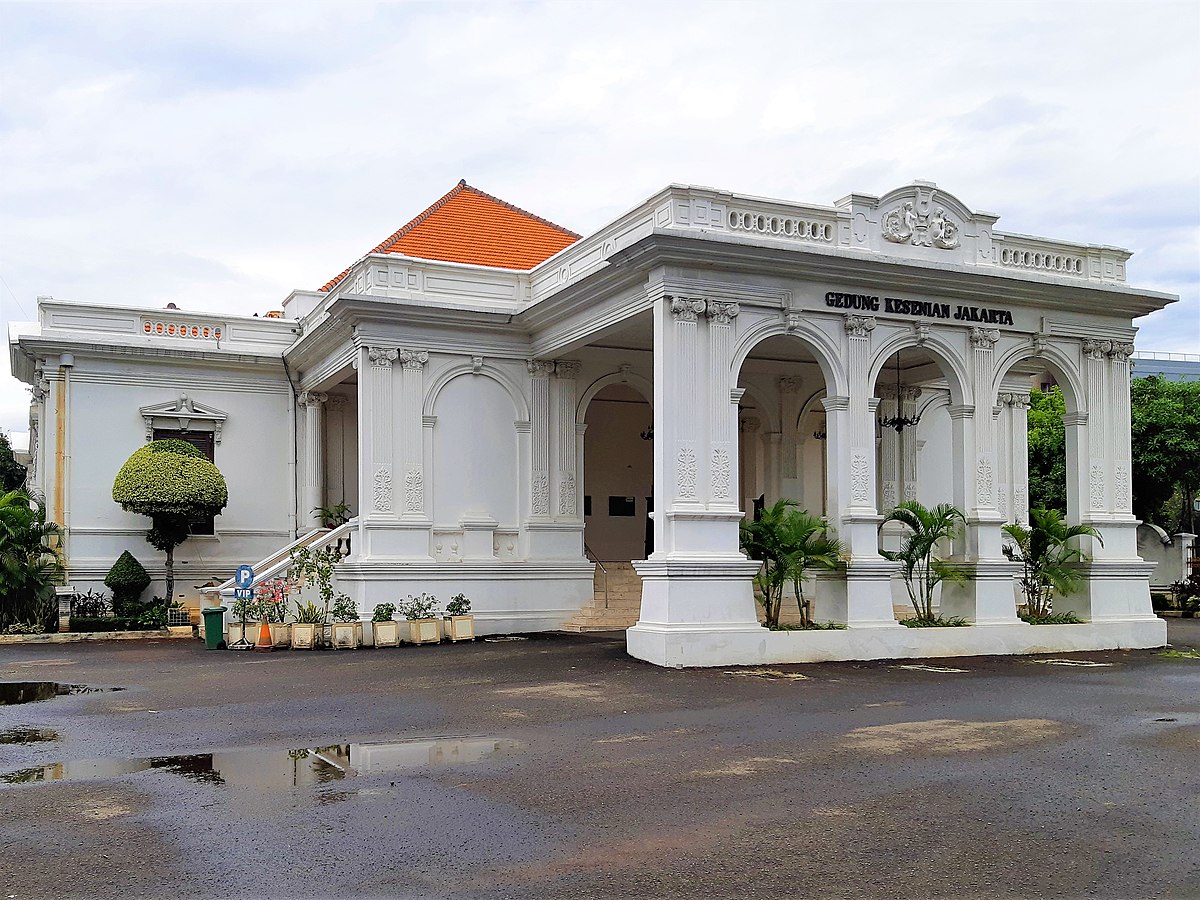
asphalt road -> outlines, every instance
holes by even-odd
[[[1200,659],[1168,658],[1151,651],[1079,654],[1066,658],[1107,664],[1063,667],[1032,658],[937,661],[938,672],[886,664],[781,666],[773,674],[743,670],[663,670],[629,659],[618,636],[557,636],[536,640],[380,650],[266,654],[207,652],[195,641],[1,648],[0,681],[51,681],[124,689],[0,707],[0,736],[19,726],[56,731],[60,740],[0,745],[0,773],[52,780],[0,785],[0,898],[69,897],[759,898],[1200,897]],[[396,752],[443,758],[441,763],[336,778],[337,745],[461,737],[487,741],[404,744]],[[1173,620],[1169,627],[1175,647],[1200,647],[1200,621]],[[113,776],[114,759],[131,771]]]

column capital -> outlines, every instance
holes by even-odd
[[[741,422],[741,431],[749,433],[755,433],[759,431],[761,424],[757,418],[747,418]]]
[[[663,298],[670,303],[670,311],[677,321],[696,322],[698,315],[706,310],[707,302],[702,298],[689,298],[672,296],[668,295]]]
[[[386,368],[390,369],[398,356],[398,350],[393,348],[372,347],[368,347],[368,359],[372,366],[378,368]]]
[[[974,417],[975,413],[975,407],[967,404],[948,405],[947,412],[952,419],[964,419]]]
[[[299,405],[308,408],[318,407],[329,399],[327,394],[322,392],[309,391],[305,391],[298,394],[297,401]]]
[[[820,402],[827,412],[845,410],[849,409],[850,403],[850,397],[843,395],[834,395],[821,398]]]
[[[975,326],[970,329],[970,341],[973,346],[982,350],[993,350],[1000,337],[1000,331],[997,329],[988,329]]]
[[[1085,410],[1078,412],[1071,412],[1064,414],[1063,421],[1065,426],[1070,426],[1083,425],[1087,424],[1089,416]]]
[[[903,386],[901,390],[901,398],[905,401],[914,401],[920,398],[922,394],[922,390],[920,387],[912,386]]]
[[[1082,352],[1089,358],[1095,360],[1099,360],[1103,358],[1111,352],[1113,347],[1113,343],[1107,340],[1083,339],[1081,342]]]
[[[577,360],[558,360],[554,362],[555,374],[557,378],[570,380],[577,378],[581,370],[581,362]]]
[[[534,377],[547,377],[555,372],[555,364],[553,360],[528,359],[526,363],[529,374]]]
[[[739,315],[739,304],[735,302],[724,302],[711,300],[707,302],[706,317],[715,325],[728,325]]]
[[[874,316],[864,316],[849,314],[844,316],[844,330],[853,338],[868,338],[876,326],[876,320]]]
[[[429,352],[407,349],[400,349],[397,351],[399,360],[403,368],[408,369],[420,369],[428,362],[429,356]]]
[[[803,380],[799,378],[788,376],[780,377],[778,382],[781,393],[786,394],[797,394],[803,384]]]
[[[1134,347],[1133,343],[1121,342],[1113,342],[1109,354],[1110,358],[1118,362],[1123,362],[1127,361],[1134,351]]]

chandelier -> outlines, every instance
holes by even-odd
[[[905,428],[917,425],[921,419],[920,415],[910,418],[900,415],[901,403],[901,379],[900,352],[896,353],[896,391],[897,415],[892,417],[880,417],[877,422],[882,429],[894,429],[899,435]]]

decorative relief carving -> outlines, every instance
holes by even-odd
[[[973,346],[983,350],[993,350],[1000,337],[1000,331],[997,329],[988,329],[977,327],[970,328],[970,341]]]
[[[803,380],[799,378],[788,376],[783,376],[778,381],[780,392],[784,394],[797,394],[803,384]]]
[[[997,500],[997,506],[1000,513],[1006,520],[1008,517],[1007,492],[1007,485],[1001,485],[1001,489],[998,493]]]
[[[924,345],[928,340],[930,333],[930,326],[925,323],[917,322],[913,324],[913,328],[916,338],[917,345]]]
[[[561,473],[561,478],[559,496],[559,515],[572,516],[576,515],[576,499],[577,493],[575,477],[572,473]]]
[[[795,312],[786,314],[786,329],[788,333],[794,333],[800,330],[803,324],[803,316]]]
[[[373,367],[380,368],[391,368],[393,362],[398,358],[398,350],[394,349],[375,347],[368,347],[368,358]]]
[[[380,467],[374,474],[374,509],[381,512],[392,512],[392,478],[390,470],[385,467]]]
[[[922,391],[921,387],[911,386],[903,386],[901,389],[901,399],[907,402],[915,401],[920,398]]]
[[[1132,343],[1118,342],[1113,342],[1109,354],[1110,358],[1118,362],[1126,362],[1134,351],[1134,346]]]
[[[531,359],[527,361],[527,367],[531,376],[536,377],[546,377],[554,373],[555,369],[555,363],[551,360],[543,360]]]
[[[868,482],[868,460],[866,454],[859,450],[854,450],[851,455],[850,467],[851,483],[851,504],[862,506],[867,505],[869,501]]]
[[[1090,470],[1090,508],[1095,509],[1102,509],[1104,504],[1105,484],[1103,467],[1101,463],[1092,463]]]
[[[1115,478],[1116,508],[1121,511],[1127,511],[1131,508],[1130,475],[1129,464],[1120,461],[1115,468]]]
[[[1015,518],[1017,522],[1026,523],[1028,516],[1028,504],[1026,494],[1026,486],[1023,484],[1016,484],[1014,491]]]
[[[757,418],[746,418],[739,422],[739,430],[748,433],[755,433],[760,430],[761,424]]]
[[[706,315],[710,322],[717,325],[728,325],[739,315],[739,306],[737,302],[708,301]]]
[[[958,224],[947,215],[941,206],[931,215],[918,212],[913,201],[906,201],[902,206],[894,208],[884,215],[881,225],[883,237],[890,242],[917,246],[934,247],[947,250],[956,249],[960,244]]]
[[[1032,336],[1031,341],[1035,355],[1044,357],[1048,344],[1046,335],[1038,333]]]
[[[696,322],[699,314],[705,311],[707,305],[705,300],[701,298],[666,297],[670,302],[671,313],[677,321]]]
[[[993,471],[991,460],[985,456],[980,456],[977,461],[976,480],[977,493],[976,500],[978,506],[989,507],[994,505],[995,492]]]
[[[320,392],[307,391],[299,393],[297,401],[300,406],[307,408],[317,407],[327,402],[328,398],[327,394]]]
[[[472,356],[472,372],[477,375],[481,374],[484,362],[484,358],[481,356]]]
[[[428,352],[405,349],[401,349],[397,351],[400,362],[405,369],[421,369],[428,360],[429,356]]]
[[[534,515],[544,516],[549,515],[549,477],[546,471],[534,471],[532,479],[532,511]]]
[[[845,317],[844,327],[846,331],[851,337],[862,338],[867,338],[876,326],[876,319],[872,316],[864,316],[847,314]]]
[[[48,380],[43,377],[39,370],[34,384],[31,389],[33,401],[39,403],[44,402],[48,396],[50,391],[50,384]]]
[[[726,499],[730,497],[732,476],[730,452],[726,447],[718,447],[713,449],[712,456],[712,487],[714,499]]]
[[[559,360],[555,362],[555,373],[558,378],[568,380],[575,379],[579,374],[581,370],[581,362],[574,360]]]
[[[405,505],[407,511],[421,511],[424,499],[423,472],[420,468],[413,467],[409,469],[405,477]]]
[[[914,500],[917,498],[915,482],[908,480],[904,486],[904,501],[910,501]]]
[[[1105,357],[1112,349],[1112,342],[1105,340],[1084,339],[1081,343],[1083,352],[1089,359],[1099,360]]]
[[[897,502],[897,486],[895,481],[888,480],[883,483],[883,490],[882,494],[883,506],[885,510],[893,508]]]
[[[677,472],[679,496],[683,498],[695,498],[696,494],[697,474],[697,457],[695,451],[691,446],[684,445],[680,447],[677,459]]]

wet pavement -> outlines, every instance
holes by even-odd
[[[835,897],[1200,897],[1200,658],[1152,651],[690,671],[662,670],[628,658],[619,635],[563,637],[349,652],[249,654],[204,651],[200,643],[156,642],[3,647],[0,652],[0,696],[27,698],[0,707],[0,895],[7,897],[410,897],[414,898]],[[1177,650],[1200,648],[1200,620],[1171,620],[1170,636]]]

